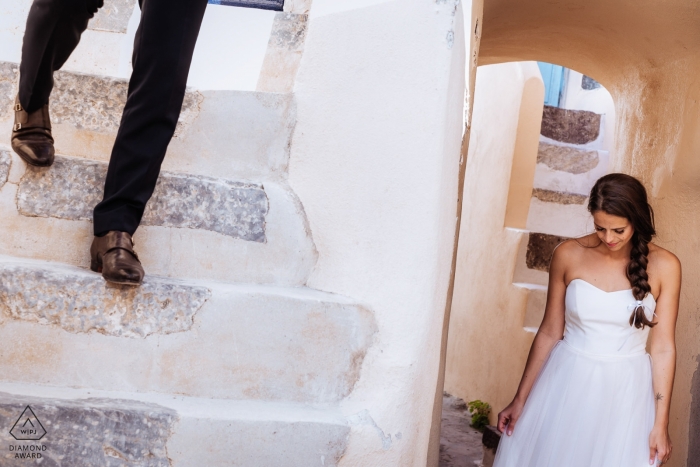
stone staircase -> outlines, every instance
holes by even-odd
[[[291,285],[302,285],[316,260],[316,253],[301,205],[285,180],[288,149],[294,122],[292,95],[229,91],[189,91],[177,133],[170,146],[163,167],[164,172],[135,240],[151,274],[177,278],[184,270],[190,278]],[[0,253],[31,257],[85,266],[91,237],[91,210],[100,199],[106,167],[126,96],[126,81],[73,73],[58,72],[51,105],[58,162],[49,169],[28,168],[16,156],[10,161],[6,152],[0,161],[3,167],[11,166],[6,186],[0,194],[0,214],[6,221],[0,227]],[[11,100],[15,90],[7,85],[8,91],[2,93],[0,128],[11,128]],[[16,65],[5,63],[0,65],[0,83],[16,84]],[[62,238],[60,248],[45,238]],[[33,237],[26,232],[36,232],[39,237]]]
[[[545,106],[543,115],[532,199],[526,229],[532,232],[538,232],[568,237],[580,236],[590,231],[589,216],[585,203],[591,188],[596,180],[608,172],[609,152],[603,149],[605,121],[606,116],[583,110],[570,110]]]
[[[44,465],[67,466],[335,466],[346,448],[349,428],[337,405],[352,392],[376,328],[372,311],[348,298],[304,287],[317,255],[303,208],[286,181],[289,146],[295,120],[293,95],[272,93],[188,90],[177,134],[170,145],[158,186],[134,240],[148,276],[141,288],[111,286],[89,268],[88,248],[92,239],[91,209],[98,200],[126,94],[125,80],[67,72],[58,72],[51,107],[57,151],[56,163],[48,169],[28,168],[9,148],[10,110],[17,79],[17,64],[1,63],[0,74],[0,140],[0,243],[0,429],[1,444],[22,444],[11,437],[9,429],[28,404],[48,432],[42,441]],[[26,465],[11,452],[1,451],[2,466]]]
[[[589,192],[596,180],[607,173],[609,154],[603,148],[604,115],[582,110],[570,110],[545,106],[543,115],[534,184],[526,232],[519,248],[513,280],[514,285],[528,293],[523,325],[527,332],[536,332],[543,318],[547,292],[549,264],[555,247],[565,239],[580,236],[593,231],[586,205]]]

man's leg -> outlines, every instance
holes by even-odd
[[[92,269],[101,272],[107,281],[125,284],[140,284],[144,272],[134,252],[131,237],[140,223],[146,204],[152,195],[168,145],[174,133],[183,102],[189,70],[197,38],[208,0],[140,0],[141,20],[136,34],[133,57],[133,70],[129,85],[128,96],[108,168],[103,199],[94,209],[94,228],[95,238],[91,247]]]
[[[53,86],[53,73],[62,67],[79,42],[81,34],[87,27],[89,20],[102,4],[102,0],[34,0],[29,12],[23,41],[20,74],[19,92],[15,105],[15,124],[13,128],[12,141],[13,149],[29,164],[43,166],[50,165],[53,161],[53,142],[48,111],[48,102]]]

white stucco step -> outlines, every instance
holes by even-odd
[[[518,284],[534,284],[544,286],[548,285],[548,273],[545,271],[529,268],[527,258],[530,233],[529,231],[526,235],[522,235],[518,249],[517,254],[512,282]]]
[[[3,446],[13,446],[15,450],[4,449],[0,457],[3,466],[11,467],[27,465],[36,461],[14,458],[18,452],[40,452],[43,458],[41,463],[61,467],[90,467],[106,465],[129,465],[144,467],[191,467],[232,465],[246,467],[285,467],[336,466],[346,447],[349,430],[346,420],[334,409],[312,408],[290,404],[192,398],[175,395],[123,392],[0,383],[0,424],[9,426],[0,435]],[[47,434],[37,441],[18,441],[11,436],[9,429],[28,406]],[[34,446],[35,451],[17,450],[23,446]]]
[[[580,237],[588,234],[594,231],[593,226],[592,217],[587,208],[587,199],[585,204],[550,202],[533,196],[530,202],[530,208],[526,225],[527,230],[538,232],[546,232],[550,234],[569,237]]]
[[[198,175],[249,180],[286,178],[290,142],[295,120],[295,108],[292,95],[243,91],[198,91],[190,88],[186,94],[179,123],[163,164],[163,169]],[[49,103],[56,149],[58,153],[108,162],[126,98],[128,82],[124,79],[59,71],[54,74],[56,84]],[[16,63],[0,62],[0,130],[0,144],[9,144],[13,115],[12,108],[17,87],[18,67]]]
[[[523,322],[523,327],[529,331],[533,330],[536,331],[541,324],[545,311],[547,295],[547,286],[536,284],[518,283],[514,283],[515,286],[527,290],[527,299]]]
[[[0,381],[111,390],[170,393],[199,397],[289,401],[309,403],[336,403],[350,393],[359,377],[361,366],[376,329],[373,314],[364,307],[344,297],[305,288],[228,284],[205,281],[187,282],[148,276],[140,288],[112,286],[104,282],[99,274],[66,265],[0,256]]]
[[[316,259],[316,252],[300,202],[285,181],[248,182],[235,179],[218,178],[163,171],[135,238],[136,247],[147,273],[178,278],[209,279],[232,282],[270,283],[284,285],[304,284]],[[28,168],[19,157],[6,147],[0,149],[0,235],[0,254],[56,261],[83,267],[89,265],[89,247],[92,240],[92,209],[101,199],[106,163],[58,155],[52,168]]]

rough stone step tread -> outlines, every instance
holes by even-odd
[[[291,93],[221,90],[197,90],[188,87],[174,136],[169,145],[163,165],[164,170],[184,170],[202,175],[250,178],[254,179],[262,175],[272,178],[286,178],[290,142],[296,119],[295,102]],[[60,153],[108,161],[113,147],[127,95],[128,83],[127,79],[58,70],[55,74],[55,85],[49,106],[56,149]],[[7,131],[0,131],[0,140],[8,145],[13,116],[12,106],[18,87],[18,64],[0,61],[0,121]]]
[[[538,149],[537,162],[544,164],[552,170],[567,172],[571,174],[578,175],[584,174],[592,170],[599,164],[600,160],[599,152],[595,150],[556,145],[540,141]]]
[[[125,78],[71,71],[60,70],[55,73],[55,87],[51,94],[50,108],[52,124],[68,124],[78,129],[106,133],[116,133],[120,124],[122,113],[127,97],[129,80]],[[0,119],[10,115],[19,80],[19,63],[0,61],[0,85],[8,91],[0,94]],[[201,92],[194,88],[188,87],[184,99],[176,133],[181,131],[182,126],[189,124],[197,112],[203,98]],[[270,99],[285,99],[286,94],[255,91],[230,91],[239,94],[266,96]]]
[[[551,259],[556,247],[563,242],[569,239],[569,237],[560,236],[536,232],[529,232],[526,256],[527,268],[534,269],[548,273]]]
[[[541,128],[542,135],[557,141],[574,144],[585,144],[596,140],[600,133],[601,119],[601,115],[593,112],[581,110],[572,110],[549,106],[544,106]]]
[[[86,269],[54,262],[0,255],[0,310],[10,311],[26,305],[27,320],[56,323],[55,316],[62,311],[80,313],[81,309],[99,304],[106,320],[98,328],[91,328],[88,320],[80,318],[77,323],[66,323],[62,328],[76,332],[99,330],[102,334],[129,337],[146,337],[151,334],[182,331],[186,325],[170,330],[166,327],[149,328],[144,326],[146,322],[157,318],[159,323],[166,323],[170,317],[192,321],[192,317],[214,293],[223,294],[232,292],[258,294],[296,299],[337,303],[341,305],[356,305],[357,302],[348,297],[303,287],[290,287],[260,284],[230,283],[206,280],[183,280],[147,275],[140,287],[112,285],[104,281],[100,274]],[[141,316],[130,315],[134,322],[122,319],[130,311],[127,307],[138,310]],[[47,297],[54,299],[54,304],[45,308],[47,316],[43,316]],[[39,291],[37,286],[41,283],[46,285],[47,289]],[[72,286],[76,289],[74,294],[69,293]]]
[[[265,220],[270,204],[262,184],[168,172],[164,171],[160,175],[153,196],[147,204],[141,224],[158,226],[209,230],[246,241],[265,242]],[[37,217],[50,217],[69,220],[91,220],[93,207],[102,199],[104,182],[107,171],[107,163],[79,158],[57,156],[53,165],[48,168],[28,167],[20,181],[17,202],[19,212],[24,216]]]
[[[13,452],[2,452],[3,465],[13,467],[27,461],[12,454],[19,452],[40,452],[45,461],[58,467],[84,467],[98,465],[132,465],[140,467],[190,466],[209,465],[275,466],[336,465],[344,450],[349,432],[348,422],[336,407],[320,407],[254,401],[205,399],[166,394],[121,392],[7,383],[0,383],[0,423],[12,425],[17,417],[29,416],[45,433],[40,440],[17,440],[6,430],[2,430],[0,441],[15,448]],[[19,450],[22,445],[39,447],[39,451]],[[28,405],[32,411],[25,412]]]
[[[553,203],[565,205],[584,205],[588,198],[588,194],[581,194],[569,192],[552,190],[540,188],[533,188],[532,197],[547,203]]]
[[[285,296],[337,302],[343,304],[357,304],[356,300],[346,296],[302,286],[285,286],[239,282],[229,282],[209,280],[188,280],[154,276],[147,274],[145,281],[150,279],[177,284],[185,284],[193,286],[205,287],[222,291],[241,290],[247,290]],[[0,264],[23,264],[35,268],[40,267],[49,270],[53,269],[80,274],[84,274],[91,277],[102,277],[97,273],[93,272],[86,268],[77,267],[58,262],[33,259],[8,255],[0,255]]]
[[[136,232],[137,250],[148,272],[164,276],[292,285],[304,284],[316,259],[316,252],[301,202],[285,180],[235,178],[224,175],[215,177],[189,174],[185,171],[163,171],[153,197],[147,205],[141,228]],[[107,163],[79,157],[57,156],[55,164],[48,169],[28,168],[9,148],[0,146],[0,212],[6,221],[0,227],[4,241],[0,246],[0,254],[24,256],[69,263],[80,266],[90,263],[87,254],[91,239],[92,209],[102,198],[102,185]],[[61,248],[56,248],[54,239],[60,239]]]

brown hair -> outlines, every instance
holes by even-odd
[[[627,267],[627,276],[632,287],[632,291],[636,300],[643,300],[651,289],[648,280],[647,270],[649,249],[648,245],[655,233],[653,208],[649,205],[646,190],[640,181],[633,177],[622,173],[613,173],[601,177],[592,188],[587,209],[592,214],[597,211],[602,211],[610,215],[625,218],[631,223],[634,229],[634,233],[631,239],[632,248],[630,254],[630,261]],[[636,306],[630,318],[630,325],[640,328],[647,326],[653,327],[655,324],[646,317],[643,306]]]

